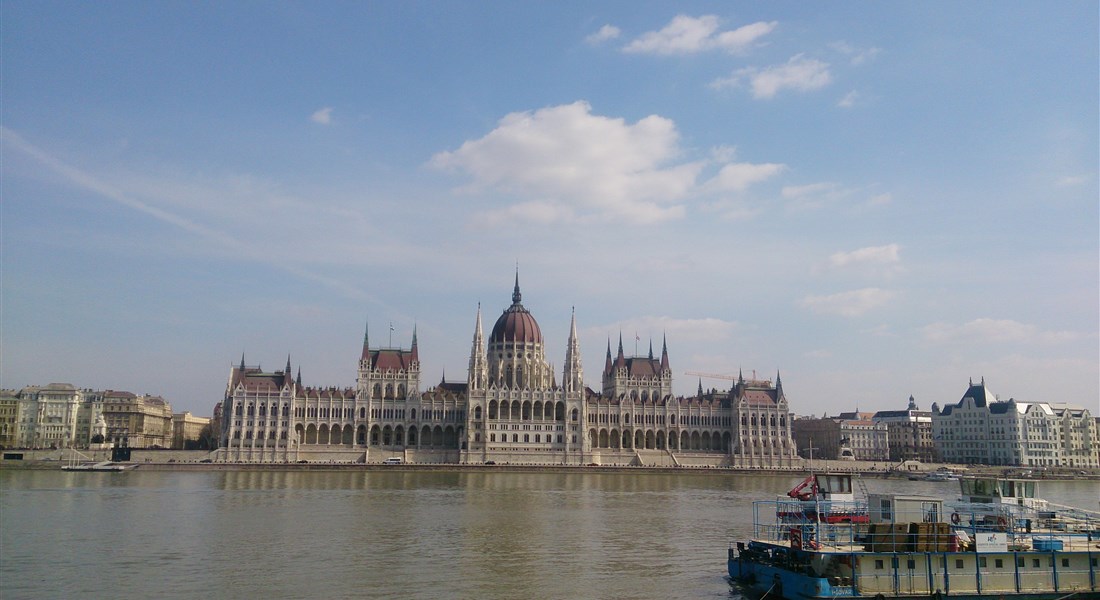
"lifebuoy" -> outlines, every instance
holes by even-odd
[[[956,512],[951,515],[951,520],[953,524],[959,524],[960,520],[960,515]]]

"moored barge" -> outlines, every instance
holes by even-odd
[[[926,600],[930,598],[1000,598],[1022,600],[1100,599],[1100,513],[1052,505],[1034,497],[1034,483],[990,478],[985,480],[963,479],[964,499],[948,504],[942,498],[893,494],[870,494],[862,501],[829,502],[816,498],[754,502],[754,536],[729,548],[728,574],[747,596],[772,600],[805,600],[835,598],[898,598]],[[821,515],[867,515],[866,522],[825,519]]]

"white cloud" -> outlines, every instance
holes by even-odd
[[[717,192],[742,191],[752,184],[767,180],[786,170],[786,165],[774,163],[753,164],[749,163],[732,163],[724,165],[714,177],[705,184],[708,190]]]
[[[868,200],[868,206],[882,206],[890,204],[892,201],[892,195],[889,193],[882,193],[884,194],[879,194],[872,197]]]
[[[727,321],[715,318],[685,319],[664,316],[644,316],[637,318],[586,328],[586,332],[592,337],[603,336],[611,336],[612,352],[616,350],[618,335],[622,334],[624,349],[628,354],[632,354],[636,335],[639,339],[639,348],[647,352],[649,340],[653,341],[655,354],[660,352],[662,337],[667,335],[669,341],[680,347],[688,348],[691,342],[728,340],[740,325],[735,321]]]
[[[623,48],[623,52],[630,53],[667,55],[690,54],[713,49],[721,49],[733,53],[741,53],[748,49],[758,40],[772,31],[777,26],[776,22],[757,22],[732,30],[719,32],[720,21],[716,16],[706,15],[697,18],[678,14],[670,23],[660,30],[645,33],[629,43]]]
[[[835,182],[818,182],[810,184],[787,186],[781,187],[781,196],[789,201],[786,206],[786,210],[791,213],[821,209],[830,203],[835,204],[854,193],[852,189],[846,188]]]
[[[838,101],[837,106],[843,108],[852,108],[856,103],[859,97],[858,91],[852,90]]]
[[[717,79],[710,84],[712,88],[740,87],[743,81],[748,81],[755,99],[769,99],[785,89],[805,92],[820,89],[828,85],[832,79],[828,64],[817,59],[807,58],[801,53],[790,58],[787,63],[762,68],[748,67],[734,71],[730,77]]]
[[[1065,176],[1058,179],[1056,183],[1057,187],[1075,187],[1086,183],[1092,180],[1092,175],[1077,175],[1075,176]]]
[[[535,215],[537,221],[551,213],[560,217],[573,212],[578,218],[619,219],[639,223],[662,221],[683,216],[683,208],[679,203],[692,192],[704,163],[671,163],[680,154],[678,133],[673,121],[653,114],[631,125],[622,119],[591,114],[589,103],[579,101],[572,104],[548,107],[532,112],[511,113],[500,120],[497,127],[481,138],[464,142],[457,150],[438,153],[430,160],[433,167],[466,172],[473,180],[467,191],[495,190],[536,203],[514,212],[514,216]]]
[[[819,183],[808,184],[797,186],[785,186],[781,189],[781,193],[784,198],[793,199],[797,199],[836,191],[840,187],[834,182],[817,182]]]
[[[311,115],[310,119],[312,122],[324,125],[329,125],[332,121],[332,115],[333,107],[325,107],[318,110]]]
[[[617,27],[607,24],[601,27],[598,31],[586,37],[585,41],[591,45],[597,45],[610,40],[618,38],[621,34],[621,30]]]
[[[1072,341],[1081,337],[1078,333],[1066,331],[1042,331],[1037,326],[1006,319],[979,318],[960,325],[939,322],[928,325],[922,331],[925,339],[931,342],[942,343],[970,342],[977,343],[1041,343],[1048,344]]]
[[[834,314],[850,317],[858,316],[884,305],[895,296],[894,292],[877,288],[865,288],[824,296],[811,295],[802,299],[800,303],[803,307],[817,313]]]
[[[829,44],[831,48],[847,57],[852,65],[857,66],[873,59],[882,50],[876,47],[862,48],[853,46],[843,41],[839,41]]]
[[[829,261],[831,266],[839,268],[864,265],[884,266],[897,265],[900,261],[898,244],[890,244],[883,246],[867,247],[848,252],[837,252],[830,256]]]

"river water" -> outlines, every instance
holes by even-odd
[[[703,471],[670,474],[636,471],[615,473],[359,471],[124,472],[120,473],[0,470],[0,598],[43,598],[550,598],[739,598],[724,576],[727,544],[751,535],[751,502],[784,493],[800,479],[797,475],[735,474]],[[1096,510],[1100,482],[1041,482],[1042,496],[1057,502]],[[958,484],[867,479],[868,490],[956,497]]]

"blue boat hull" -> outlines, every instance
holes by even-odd
[[[727,569],[732,582],[738,585],[745,596],[759,600],[821,600],[833,598],[882,598],[910,600],[987,600],[991,598],[1021,600],[1100,600],[1100,592],[1081,591],[1041,592],[982,594],[957,593],[945,594],[880,594],[869,595],[859,594],[852,586],[833,586],[827,578],[817,577],[777,567],[730,557],[727,562]]]

